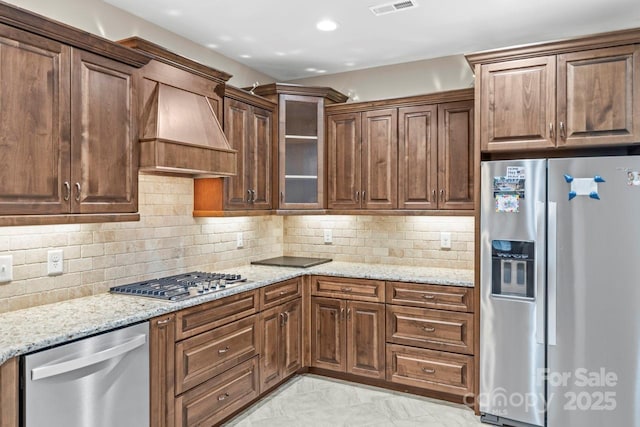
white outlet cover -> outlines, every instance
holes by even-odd
[[[441,232],[440,234],[440,238],[441,242],[440,243],[441,249],[450,249],[451,247],[451,233],[449,232]]]
[[[238,232],[237,235],[237,243],[236,247],[238,248],[242,248],[244,245],[243,238],[243,234],[242,232]]]
[[[12,255],[5,255],[0,257],[0,283],[13,281],[13,273],[12,266],[13,262]]]
[[[62,250],[49,250],[48,252],[47,273],[49,276],[60,275],[63,273],[63,264],[64,258]]]
[[[327,244],[332,244],[332,230],[330,229],[324,229],[324,243]]]

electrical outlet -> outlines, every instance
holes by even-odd
[[[48,250],[48,261],[47,268],[49,276],[60,275],[63,273],[63,259],[64,259],[62,250]]]
[[[243,248],[244,244],[243,239],[243,234],[242,232],[238,232],[237,235],[237,242],[236,247],[239,248]]]
[[[441,232],[440,235],[440,245],[441,249],[450,249],[451,247],[451,233],[449,232]]]
[[[0,282],[9,282],[13,280],[12,263],[12,255],[6,255],[4,256],[0,256]]]
[[[330,229],[324,229],[324,243],[327,244],[332,244],[333,240],[332,239],[332,230]]]

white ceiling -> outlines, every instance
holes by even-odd
[[[640,0],[415,0],[419,7],[377,17],[369,10],[370,6],[387,3],[381,0],[103,0],[108,3],[134,14],[282,81],[317,75],[320,69],[327,74],[385,65],[556,39],[640,26]],[[320,32],[314,25],[323,18],[335,19],[339,26],[335,32]]]

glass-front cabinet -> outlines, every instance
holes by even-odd
[[[306,208],[323,208],[324,183],[324,99],[310,96],[288,95],[281,95],[280,101],[280,149],[279,158],[280,180],[279,184],[280,194],[279,208],[295,209]]]

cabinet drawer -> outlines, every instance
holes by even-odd
[[[176,394],[179,394],[219,374],[242,361],[249,359],[258,353],[257,314],[179,342],[176,346],[176,355],[175,359],[176,367]]]
[[[378,302],[384,302],[384,282],[382,281],[359,279],[350,279],[320,276],[314,276],[312,279],[312,288],[311,292],[313,296],[319,296],[363,301]]]
[[[387,303],[394,304],[465,312],[473,312],[473,289],[461,287],[397,282],[386,282],[386,299]]]
[[[179,340],[190,337],[222,325],[256,313],[258,308],[257,291],[250,291],[212,301],[207,303],[182,310],[177,313],[176,321],[177,323],[176,339]]]
[[[180,396],[176,400],[176,415],[177,427],[204,426],[210,426],[215,425],[228,416],[250,402],[258,396],[259,384],[258,367],[258,357],[256,356]]]
[[[302,296],[302,278],[295,278],[283,282],[261,288],[260,291],[260,298],[261,310],[267,309],[278,305],[282,303]]]
[[[473,357],[469,356],[408,347],[392,344],[387,344],[387,372],[386,379],[392,382],[463,396],[468,393],[472,393],[474,377],[473,368]]]
[[[467,313],[450,312],[419,308],[387,305],[387,342],[461,353],[473,354],[473,314]]]

